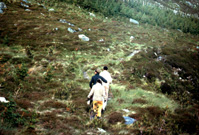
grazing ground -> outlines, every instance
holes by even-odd
[[[170,30],[145,24],[135,25],[130,23],[128,18],[108,18],[96,13],[96,17],[90,16],[88,11],[75,6],[61,2],[57,3],[52,6],[47,4],[44,6],[33,1],[32,4],[28,3],[30,11],[25,11],[26,8],[19,2],[11,3],[5,1],[7,8],[0,17],[0,97],[6,97],[10,102],[6,104],[0,102],[0,134],[57,134],[62,135],[67,134],[100,134],[99,128],[106,130],[106,134],[187,134],[198,134],[199,119],[198,112],[198,81],[199,73],[198,69],[199,65],[198,61],[199,57],[199,39],[198,35],[185,34],[176,30]],[[96,68],[102,69],[106,64],[113,78],[110,92],[112,96],[108,103],[107,109],[100,120],[89,121],[89,108],[86,102],[87,96],[90,90],[89,86],[89,82]],[[136,123],[129,125],[125,125],[124,120],[122,116],[129,116],[136,119]],[[91,39],[88,42],[80,40],[78,34],[84,34]],[[77,32],[72,33],[67,30],[71,28]],[[49,11],[52,7],[55,11]],[[68,22],[60,21],[64,19]]]

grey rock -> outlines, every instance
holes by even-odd
[[[138,25],[139,25],[139,22],[138,21],[131,18],[130,17],[130,22],[135,24]]]
[[[21,2],[21,6],[28,8],[29,8],[29,5],[27,5]]]
[[[83,41],[89,41],[90,39],[86,36],[83,34],[78,35],[78,37]]]
[[[26,9],[24,10],[30,12],[32,10],[28,9]]]
[[[7,8],[6,4],[4,2],[0,2],[0,10],[5,9]]]
[[[94,13],[89,12],[89,15],[93,17],[96,17]]]
[[[82,29],[80,28],[77,29],[80,31],[82,31]]]
[[[185,3],[191,7],[195,6],[191,3],[192,2],[187,1]]]
[[[53,8],[50,8],[48,11],[52,12],[55,11]]]
[[[64,19],[63,19],[58,20],[62,23],[69,23]]]
[[[71,27],[76,26],[74,24],[70,23],[67,24],[71,26],[73,26]]]
[[[135,37],[134,36],[130,36],[130,42],[132,42],[133,41]]]
[[[100,39],[99,42],[104,42],[104,39]]]
[[[7,7],[5,3],[4,2],[0,2],[0,14],[3,14],[3,9],[6,9]]]
[[[89,77],[87,73],[88,72],[83,72],[83,75],[84,79],[88,79],[89,81]]]
[[[77,30],[73,30],[73,29],[69,27],[68,30],[70,33],[75,33],[76,31]]]
[[[163,58],[164,57],[160,56],[157,58],[157,61],[161,61]]]
[[[21,0],[26,3],[31,3],[27,0]]]
[[[136,54],[140,52],[140,50],[136,50],[129,55],[128,56],[128,57],[132,57]]]
[[[68,22],[64,19],[63,19],[58,20],[62,23],[66,23],[71,26],[74,27],[72,26],[76,26],[75,25],[69,22]]]
[[[98,132],[102,133],[106,133],[106,131],[104,129],[100,128],[98,128]]]
[[[7,101],[5,97],[0,97],[0,102],[7,103],[10,101]]]
[[[3,14],[3,10],[0,9],[0,14]]]

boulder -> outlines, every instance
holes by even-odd
[[[138,25],[139,25],[139,22],[138,21],[131,18],[130,17],[130,22],[135,24]]]
[[[89,41],[90,39],[86,36],[83,34],[78,35],[78,37],[83,41]]]

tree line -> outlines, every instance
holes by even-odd
[[[99,12],[105,15],[106,16],[112,16],[110,17],[119,16],[126,17],[135,19],[142,23],[147,23],[155,26],[159,26],[165,28],[178,29],[186,33],[197,34],[199,34],[199,20],[193,17],[189,17],[185,15],[175,14],[174,14],[172,10],[169,10],[155,6],[149,5],[143,5],[142,0],[59,0],[57,1],[72,3],[72,4],[76,4],[86,9],[91,10],[95,12]]]

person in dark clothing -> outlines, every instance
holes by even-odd
[[[92,76],[92,78],[89,84],[91,89],[92,87],[92,86],[96,84],[97,80],[100,79],[104,82],[107,83],[107,80],[103,78],[103,77],[99,75],[99,71],[100,73],[99,69],[97,69],[95,70],[95,74],[96,75]]]

